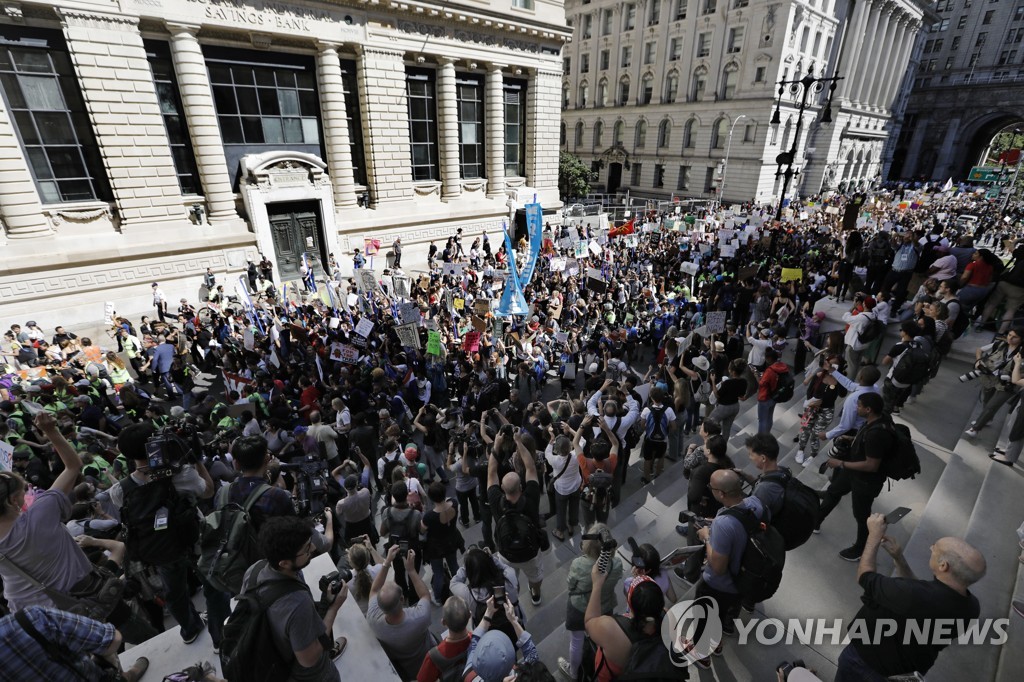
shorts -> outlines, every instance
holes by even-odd
[[[664,458],[667,450],[668,441],[653,441],[645,440],[642,447],[641,455],[643,460],[648,461]]]
[[[510,561],[499,553],[500,559],[517,571],[517,575],[521,570],[529,583],[536,584],[540,583],[543,579],[544,575],[543,567],[541,561],[541,554],[538,550],[538,554],[530,560],[523,562],[514,562]]]

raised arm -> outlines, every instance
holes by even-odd
[[[517,450],[524,465],[525,469],[525,478],[526,482],[539,480],[534,453],[529,450],[522,441],[521,436],[521,432],[517,432],[515,436],[515,441],[517,446]]]
[[[50,487],[49,490],[59,490],[70,496],[76,484],[84,465],[78,453],[67,441],[60,432],[55,418],[49,412],[42,412],[35,416],[34,425],[50,441],[61,460],[65,468]]]
[[[382,568],[375,577],[371,585],[369,596],[372,598],[379,593],[386,581],[392,564],[399,551],[399,546],[396,544],[389,549],[387,554],[382,563]]]

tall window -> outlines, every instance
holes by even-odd
[[[574,147],[579,147],[583,145],[584,125],[582,121],[576,123],[574,134]]]
[[[603,123],[600,121],[596,121],[594,127],[594,138],[593,145],[595,149],[603,146]]]
[[[505,120],[505,174],[509,177],[525,177],[526,139],[526,92],[525,83],[518,81],[506,81],[504,85]]]
[[[229,169],[237,169],[242,155],[269,150],[294,150],[323,156],[320,140],[320,114],[314,60],[310,57],[279,53],[275,54],[205,46],[204,51]]]
[[[714,176],[717,168],[713,167],[707,167],[705,173],[704,192],[709,193],[714,191],[715,187]]]
[[[613,18],[613,9],[603,9],[601,16],[601,35],[606,36],[612,34]]]
[[[698,35],[696,55],[699,58],[710,56],[712,33],[710,32],[703,32]]]
[[[168,44],[160,41],[145,41],[147,57],[154,79],[154,83],[176,173],[182,195],[201,195],[202,191],[198,171],[179,93]]]
[[[728,51],[731,53],[737,53],[741,51],[743,45],[744,31],[744,26],[730,27],[729,34],[729,44]],[[818,35],[820,39],[820,33]]]
[[[646,146],[647,124],[645,120],[639,120],[635,129],[635,147],[642,148]]]
[[[688,0],[675,0],[675,5],[674,20],[676,21],[683,20],[687,17]]]
[[[644,49],[644,64],[647,65],[653,64],[655,60],[657,43],[654,41],[650,41],[645,44]]]
[[[630,85],[628,77],[624,77],[619,84],[619,91],[618,104],[621,106],[629,104]]]
[[[58,34],[3,26],[0,30],[0,82],[5,100],[43,204],[109,199],[110,194],[99,153],[63,39]],[[29,48],[26,43],[39,46]]]
[[[412,158],[412,172],[414,181],[439,180],[438,163],[436,96],[434,73],[409,69],[407,75],[408,113]]]
[[[589,83],[585,80],[580,83],[578,90],[578,108],[586,108],[589,103]]]
[[[676,190],[687,190],[689,183],[690,166],[679,166]]]
[[[650,11],[648,17],[648,25],[651,26],[658,24],[661,12],[661,0],[649,0]]]
[[[654,77],[652,73],[648,73],[643,76],[641,83],[640,103],[646,105],[651,103],[653,96],[653,85]]]
[[[692,90],[691,93],[691,101],[700,101],[703,97],[706,86],[706,70],[702,68],[698,68],[694,73]]]
[[[631,60],[632,50],[631,46],[623,46],[621,49],[621,57],[620,64],[622,68],[628,68],[631,64]]]
[[[738,78],[738,70],[735,65],[729,65],[724,69],[722,83],[722,89],[721,93],[722,99],[733,99],[735,96]]]
[[[654,172],[653,187],[658,188],[664,188],[664,165],[660,164],[656,164],[654,168]]]
[[[678,38],[672,38],[669,45],[669,50],[668,61],[677,61],[681,58],[682,39],[677,37]]]
[[[567,141],[567,137],[566,126],[563,121],[560,125],[560,146],[565,146]]]
[[[673,70],[667,77],[666,79],[664,103],[675,103],[678,95],[679,81],[679,76],[678,72]]]
[[[595,107],[603,107],[607,105],[608,83],[607,78],[602,78],[599,82],[595,100]]]
[[[623,30],[625,31],[634,30],[636,23],[636,3],[627,3],[623,11]]]
[[[695,133],[696,119],[689,119],[684,126],[683,143],[683,149],[691,149],[695,147]]]
[[[581,31],[582,39],[588,39],[592,37],[592,30],[593,16],[590,14],[585,14],[582,18]]]
[[[624,128],[625,125],[623,121],[619,120],[614,124],[613,131],[613,146],[623,146]]]
[[[669,119],[664,119],[659,125],[657,147],[661,149],[668,147],[670,143],[671,123]]]
[[[609,69],[610,65],[610,50],[606,49],[600,51],[599,56],[599,70],[605,70]]]
[[[484,125],[483,84],[479,79],[470,77],[459,77],[456,82],[456,90],[458,113],[459,133],[460,171],[462,179],[486,178],[484,148]],[[563,125],[561,138],[563,146],[565,142],[565,130]]]
[[[717,0],[703,0],[702,14],[705,15],[711,14],[715,12],[717,8]]]
[[[642,169],[642,164],[640,163],[634,162],[631,167],[631,171],[630,184],[633,186],[637,186],[641,183]]]
[[[723,117],[717,120],[712,131],[712,149],[722,149],[725,147],[729,126],[729,118]]]
[[[588,54],[583,54],[580,58],[580,73],[588,73],[589,69],[590,55]]]

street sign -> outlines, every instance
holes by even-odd
[[[999,169],[992,167],[973,167],[969,173],[968,180],[974,182],[993,182],[999,180]]]

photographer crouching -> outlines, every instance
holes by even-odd
[[[965,432],[966,436],[973,437],[993,419],[1002,407],[1008,403],[1016,394],[1012,387],[1011,376],[1014,357],[1021,353],[1021,343],[1024,338],[1024,328],[1017,327],[1009,331],[1004,341],[998,340],[977,349],[974,370],[960,377],[961,383],[977,379],[981,386],[980,398],[983,404],[981,412]]]

